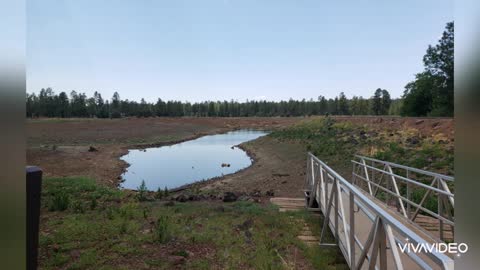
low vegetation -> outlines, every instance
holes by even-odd
[[[338,122],[331,118],[327,117],[303,121],[289,128],[274,132],[270,135],[280,140],[291,140],[303,143],[307,150],[318,156],[334,168],[348,175],[351,171],[351,159],[357,154],[368,156],[409,166],[438,172],[446,174],[453,174],[453,165],[454,151],[453,142],[440,134],[433,136],[424,136],[414,129],[400,130],[377,130],[369,126],[347,122]]]
[[[341,255],[334,249],[321,249],[317,247],[308,247],[296,237],[306,221],[314,228],[319,228],[320,220],[309,218],[310,214],[305,212],[293,213],[280,213],[273,205],[248,202],[223,203],[219,201],[208,201],[180,203],[161,201],[141,201],[131,192],[108,188],[98,185],[92,179],[75,177],[44,179],[42,203],[42,217],[40,239],[40,265],[42,269],[170,269],[174,268],[187,269],[281,269],[286,268],[283,261],[298,265],[309,265],[319,269],[331,269],[346,268]],[[58,194],[63,194],[61,198],[67,198],[75,203],[58,205]]]
[[[312,120],[306,120],[284,130],[274,132],[270,135],[280,140],[287,141],[291,140],[299,142],[305,145],[306,149],[324,161],[348,180],[351,174],[352,167],[351,160],[358,154],[417,168],[428,170],[453,176],[454,154],[453,142],[441,134],[430,136],[424,136],[414,129],[398,131],[385,129],[379,130],[364,125],[354,124],[350,122],[336,122],[333,118],[326,117]],[[412,194],[412,200],[419,203],[425,193],[425,189],[417,190],[413,189]],[[437,210],[436,197],[429,197],[425,203],[426,207],[433,211]],[[406,195],[406,185],[400,185],[400,192]],[[379,191],[378,197],[385,197],[383,193]]]

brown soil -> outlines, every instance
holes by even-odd
[[[268,191],[273,190],[276,197],[302,197],[304,185],[306,166],[306,151],[305,147],[299,144],[291,142],[286,143],[267,136],[241,145],[255,160],[254,164],[248,168],[235,174],[216,179],[199,184],[204,190],[214,190],[218,192],[225,192],[225,191],[250,193],[256,191],[260,191],[263,196]],[[441,118],[410,118],[388,117],[333,117],[339,121],[348,121],[353,123],[367,126],[369,130],[386,132],[395,131],[400,131],[410,129],[414,130],[423,136],[432,136],[441,135],[453,140],[454,134],[453,123],[453,119]],[[350,173],[350,167],[345,171]],[[342,170],[344,176],[349,177]]]
[[[252,117],[250,118],[137,118],[115,119],[44,119],[27,121],[27,164],[39,166],[47,177],[82,176],[88,176],[110,186],[117,186],[120,181],[120,176],[128,165],[118,158],[127,153],[129,149],[172,144],[210,134],[219,133],[241,128],[264,129],[274,129],[289,126],[302,118],[262,118]],[[88,152],[90,146],[94,146],[98,151]]]
[[[118,158],[127,153],[128,149],[171,144],[209,134],[218,133],[240,128],[273,129],[284,128],[307,118],[138,118],[116,119],[79,119],[67,120],[55,119],[33,120],[27,121],[28,139],[27,161],[29,165],[37,165],[43,169],[46,176],[88,176],[110,186],[117,186],[120,181],[120,176],[128,165]],[[259,189],[263,194],[273,189],[275,196],[302,196],[305,167],[305,148],[300,144],[280,142],[270,137],[263,137],[255,141],[241,145],[256,161],[251,167],[234,174],[200,184],[203,189],[216,190],[220,192],[229,191],[252,192]],[[452,118],[411,118],[389,117],[346,117],[336,116],[337,121],[347,121],[365,125],[374,130],[390,131],[413,129],[425,136],[441,134],[453,141],[454,131]],[[92,145],[99,150],[89,153],[88,149]]]
[[[252,166],[235,174],[226,176],[217,180],[205,183],[203,190],[214,190],[220,192],[226,191],[251,193],[259,190],[263,196],[268,191],[273,190],[275,196],[288,197],[299,197],[303,196],[303,187],[305,172],[306,153],[303,145],[292,143],[282,143],[268,136],[264,136],[256,140],[242,144],[242,148],[246,150],[255,161]]]
[[[424,136],[430,136],[438,134],[442,134],[449,139],[453,139],[454,135],[454,122],[453,118],[441,118],[409,117],[391,117],[359,116],[334,116],[334,118],[339,121],[346,121],[358,124],[366,125],[370,128],[377,130],[381,130],[386,132],[391,131],[396,131],[410,129],[414,129]]]

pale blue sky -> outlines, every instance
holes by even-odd
[[[316,98],[320,95],[333,98],[342,90],[350,97],[355,94],[370,97],[377,87],[388,89],[395,98],[403,93],[404,85],[412,80],[415,74],[423,69],[422,58],[428,45],[436,42],[443,31],[446,23],[453,20],[453,1],[428,0],[416,1],[365,1],[221,0],[173,0],[169,1],[139,0],[122,1],[118,0],[27,0],[27,90],[37,92],[43,87],[52,87],[55,92],[77,90],[91,95],[96,89],[109,99],[115,90],[124,98],[139,100],[143,97],[150,102],[157,98],[196,101],[204,100],[257,99],[277,100],[286,99]]]

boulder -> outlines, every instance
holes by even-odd
[[[266,193],[266,197],[267,196],[273,197],[274,196],[274,192],[271,188],[271,190],[266,191],[265,195]]]
[[[416,120],[415,123],[417,125],[421,124],[425,121],[423,120]]]
[[[223,202],[232,202],[237,201],[238,197],[235,193],[231,192],[225,192],[223,198]]]
[[[175,199],[176,201],[181,202],[185,202],[189,199],[188,198],[186,195],[182,194],[178,195]]]

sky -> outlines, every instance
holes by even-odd
[[[261,100],[316,99],[320,94],[332,99],[342,91],[349,97],[355,95],[369,98],[377,88],[387,89],[393,98],[403,95],[404,86],[423,70],[422,58],[429,44],[435,44],[441,35],[447,22],[452,21],[454,12],[452,1],[437,0],[369,1],[267,0],[175,0],[165,1],[143,0],[27,0],[27,92],[38,92],[42,88],[51,87],[55,92],[76,90],[91,95],[98,90],[104,98],[110,98],[116,90],[122,99],[156,101],[158,97],[167,100],[197,101],[212,100]]]

